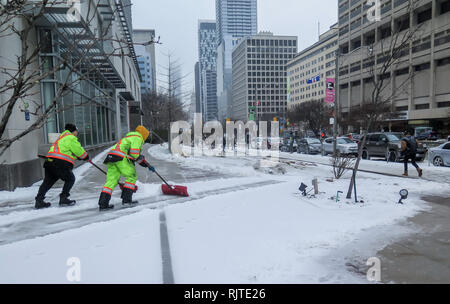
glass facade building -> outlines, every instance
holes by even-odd
[[[84,72],[81,63],[78,68],[67,66],[55,73],[51,74],[41,81],[41,97],[43,101],[44,111],[54,102],[59,106],[44,127],[44,142],[49,143],[48,133],[60,133],[64,131],[64,127],[68,122],[76,125],[79,131],[78,137],[82,145],[86,147],[93,146],[114,141],[118,138],[116,127],[116,100],[114,96],[115,90],[112,84],[97,71]],[[43,72],[51,71],[55,65],[60,64],[62,58],[70,58],[69,62],[77,62],[73,52],[59,34],[47,28],[41,28],[38,32],[39,41],[42,46],[40,52],[41,68]],[[126,125],[126,103],[122,115]],[[62,94],[57,94],[57,90],[61,90]],[[60,96],[56,101],[55,96]],[[71,84],[63,87],[63,84]]]

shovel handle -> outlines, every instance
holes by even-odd
[[[96,168],[106,175],[108,174],[105,172],[105,171],[95,164],[90,160],[88,162]]]
[[[173,187],[167,183],[167,181],[155,170],[154,172],[166,185],[172,189],[173,189]],[[151,172],[150,168],[149,169]]]

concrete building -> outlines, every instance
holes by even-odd
[[[249,37],[243,40],[233,51],[232,118],[234,120],[238,120],[247,121],[252,118],[253,110],[255,115],[254,120],[264,120],[271,121],[275,116],[279,119],[285,118],[287,110],[287,76],[286,69],[287,63],[297,54],[297,37],[293,36],[276,36],[269,32],[261,32],[260,34]]]
[[[216,0],[216,8],[217,40],[216,44],[217,48],[217,95],[219,107],[219,120],[223,121],[225,118],[229,118],[232,114],[231,106],[230,102],[232,93],[231,91],[232,79],[232,52],[234,47],[239,43],[242,38],[257,34],[257,0]]]
[[[295,55],[294,58],[287,63],[287,72],[289,91],[288,109],[303,102],[314,100],[319,100],[324,101],[326,92],[326,78],[335,78],[336,60],[336,52],[338,48],[338,30],[335,24],[326,32],[319,36],[319,41]]]
[[[402,115],[398,120],[386,122],[385,130],[399,131],[420,126],[430,126],[443,135],[450,133],[450,88],[448,80],[450,76],[450,0],[425,0],[419,1],[397,0],[382,0],[380,10],[380,20],[375,22],[370,21],[367,17],[369,7],[366,0],[339,0],[338,4],[339,22],[339,101],[340,111],[344,119],[348,117],[349,109],[360,106],[369,96],[372,90],[368,69],[376,64],[381,65],[385,59],[381,49],[381,44],[387,46],[397,32],[401,34],[409,29],[420,27],[417,37],[399,54],[400,58],[394,69],[383,75],[389,84],[389,96],[393,95],[392,102],[393,108]],[[407,82],[400,91],[398,88],[403,82]],[[413,5],[413,10],[408,9],[410,1]],[[375,56],[372,60],[369,53]]]
[[[194,69],[195,71],[195,112],[198,113],[202,113],[202,110],[200,96],[200,79],[199,62],[196,62]]]
[[[143,43],[147,43],[155,39],[155,30],[150,30],[134,29],[133,34],[137,58],[142,79],[141,84],[141,91],[143,95],[146,92],[156,91],[157,86],[156,81],[156,65],[155,48],[155,44],[143,45]]]
[[[199,20],[198,29],[198,41],[199,63],[199,74],[200,94],[200,98],[203,120],[208,121],[217,119],[217,113],[216,76],[217,67],[216,62],[216,22],[213,20]]]
[[[79,140],[92,156],[97,152],[110,146],[129,131],[130,127],[141,120],[140,114],[133,114],[140,106],[141,95],[140,88],[140,76],[131,33],[131,9],[126,8],[130,1],[100,1],[82,2],[80,8],[80,19],[72,18],[68,12],[71,6],[63,4],[46,8],[44,15],[38,20],[27,41],[32,50],[40,45],[39,56],[28,66],[30,71],[48,72],[53,67],[60,66],[61,70],[35,82],[26,98],[27,102],[16,102],[6,128],[6,137],[10,138],[19,134],[34,124],[39,116],[23,114],[24,107],[40,115],[55,99],[60,110],[53,114],[43,127],[32,132],[13,144],[0,159],[0,190],[12,190],[17,187],[29,186],[42,178],[42,169],[38,154],[47,154],[50,145],[64,129],[65,123],[75,123],[79,130]],[[22,41],[15,35],[2,35],[0,47],[0,65],[11,70],[17,69],[17,60],[16,55],[21,53]],[[81,58],[81,62],[75,67],[75,73],[71,72],[68,63],[60,64],[64,57],[71,63]],[[8,101],[12,92],[8,91],[0,94],[0,103]],[[60,89],[69,74],[74,81],[71,86]],[[0,83],[2,87],[9,79],[7,74],[0,73]],[[22,20],[12,20],[18,28],[24,25]],[[6,115],[4,106],[0,111],[0,116]],[[90,50],[83,58],[82,50]],[[100,28],[106,34],[99,40],[101,33]],[[119,44],[118,40],[126,42]]]

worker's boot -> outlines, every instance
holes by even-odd
[[[44,202],[44,199],[36,198],[35,207],[35,209],[43,209],[51,207],[51,204],[50,203]]]
[[[122,195],[122,204],[125,205],[134,205],[138,204],[138,201],[133,201],[132,198],[133,194],[133,190],[127,188],[123,188]]]
[[[408,177],[408,172],[404,172],[403,176]]]
[[[60,197],[59,205],[62,207],[66,207],[73,206],[77,203],[76,202],[75,200],[70,200],[69,197],[70,195],[61,194]]]
[[[420,168],[417,169],[419,177],[422,177],[423,173],[423,170]]]
[[[99,211],[105,211],[110,210],[114,208],[114,206],[109,204],[111,197],[112,196],[104,192],[102,192],[100,197],[99,200]]]

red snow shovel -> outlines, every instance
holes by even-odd
[[[107,175],[107,173],[99,167],[96,165],[90,160],[88,162],[96,168],[106,175]],[[119,186],[122,191],[123,191],[124,185],[123,183],[119,183]],[[138,190],[138,186],[136,185],[134,190],[133,191],[135,194]]]
[[[150,167],[149,170],[155,173],[164,183],[161,187],[162,189],[163,194],[168,195],[181,196],[185,197],[189,197],[188,190],[187,192],[187,187],[183,186],[175,185],[169,185],[166,181],[157,171],[152,171]]]

